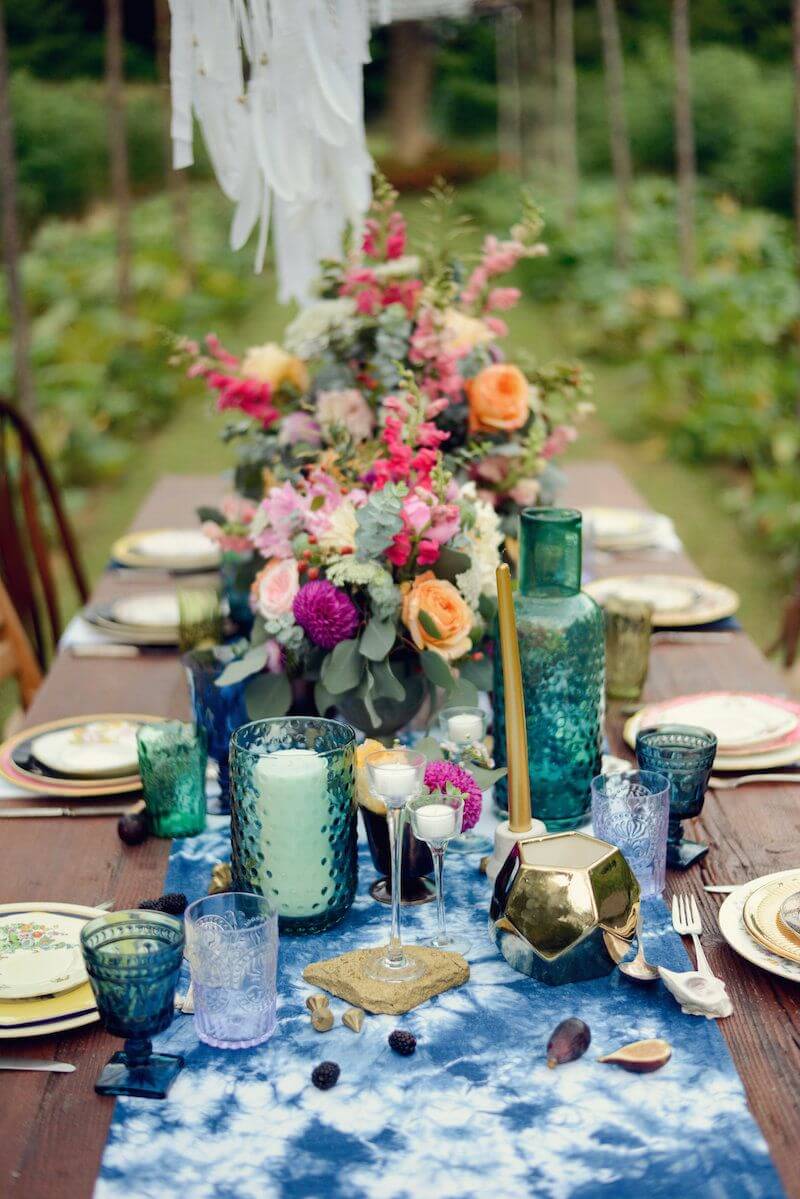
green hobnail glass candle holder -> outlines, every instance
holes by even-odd
[[[206,821],[206,779],[207,757],[206,739],[202,731],[191,724],[176,721],[141,726],[137,736],[139,766],[147,816],[152,834],[161,837],[186,837],[196,835],[204,830]]]
[[[581,513],[575,510],[535,508],[522,510],[520,521],[519,585],[514,598],[524,697],[531,796],[534,817],[543,820],[550,833],[578,828],[588,819],[592,778],[600,773],[602,717],[604,706],[604,628],[602,612],[592,598],[581,591]],[[494,751],[497,766],[507,766],[504,687],[499,638],[494,658]],[[495,803],[503,816],[508,810],[507,777],[495,785]]]

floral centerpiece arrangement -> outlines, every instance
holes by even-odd
[[[450,195],[440,187],[431,198],[430,228],[442,234],[416,252],[409,252],[406,222],[396,205],[397,195],[384,179],[377,178],[372,209],[358,242],[346,244],[341,260],[322,262],[317,298],[289,324],[281,346],[270,342],[236,358],[212,334],[202,344],[182,340],[176,360],[188,364],[188,375],[205,379],[221,410],[241,415],[226,428],[225,437],[238,445],[237,487],[255,500],[263,496],[264,478],[291,479],[300,465],[313,460],[326,447],[347,455],[380,437],[402,379],[409,377],[429,402],[427,419],[441,435],[439,444],[449,470],[463,478],[472,478],[491,503],[506,508],[537,502],[544,468],[577,436],[576,422],[589,408],[590,380],[580,364],[507,361],[500,343],[508,331],[503,315],[520,299],[519,289],[501,285],[501,279],[523,259],[547,254],[540,237],[544,222],[535,206],[525,198],[522,219],[505,240],[488,235],[471,263],[455,253],[462,222],[445,221]]]
[[[346,457],[325,449],[301,470],[295,481],[271,484],[250,522],[248,536],[263,563],[252,585],[251,605],[256,615],[248,650],[219,678],[222,685],[252,677],[247,702],[253,716],[282,715],[292,704],[291,679],[312,680],[318,712],[335,708],[359,728],[389,734],[408,722],[434,689],[441,689],[452,703],[475,703],[478,688],[489,689],[491,672],[483,647],[493,607],[494,579],[502,536],[496,511],[478,495],[474,482],[456,480],[440,449],[446,436],[431,417],[439,408],[406,375],[403,390],[388,398],[381,440]]]

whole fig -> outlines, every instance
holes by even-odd
[[[143,843],[149,835],[149,828],[146,816],[140,812],[129,812],[120,817],[117,827],[119,838],[126,844],[132,846]]]
[[[551,1068],[564,1063],[578,1059],[587,1051],[591,1040],[591,1033],[588,1025],[582,1020],[573,1017],[565,1020],[558,1024],[551,1034],[547,1044],[547,1065]]]

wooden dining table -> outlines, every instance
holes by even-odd
[[[720,898],[704,892],[703,883],[737,883],[800,865],[800,786],[779,783],[710,792],[692,833],[710,844],[710,853],[687,873],[668,873],[667,892],[691,890],[702,912],[705,950],[714,971],[724,979],[735,1013],[719,1023],[745,1088],[749,1105],[764,1135],[788,1196],[800,1199],[800,988],[747,963],[727,946],[716,925]],[[94,1094],[96,1074],[119,1044],[95,1023],[67,1034],[0,1042],[0,1052],[40,1059],[58,1058],[78,1066],[74,1074],[6,1073],[0,1075],[0,1195],[5,1199],[83,1199],[93,1193],[115,1100]],[[0,902],[55,901],[91,905],[110,900],[119,909],[161,894],[171,843],[154,838],[135,848],[119,841],[114,817],[11,819],[0,824]],[[189,714],[188,692],[177,651],[152,650],[130,659],[80,659],[64,648],[57,656],[26,718],[29,725],[71,715],[130,712],[184,718]],[[743,631],[695,644],[655,643],[644,698],[652,700],[723,688],[777,694],[785,691],[784,681]],[[197,505],[217,502],[223,490],[221,480],[209,476],[163,476],[138,513],[131,529],[195,525]],[[643,508],[643,501],[617,468],[605,463],[571,464],[563,502],[578,507],[599,504]],[[609,558],[602,573],[699,573],[684,554],[641,553]],[[93,598],[101,600],[176,584],[170,577],[108,569],[98,583]],[[613,752],[631,755],[622,743],[622,714],[612,705],[607,730]],[[675,1128],[675,1138],[692,1138],[692,1128]],[[20,800],[5,801],[0,806],[20,806]]]

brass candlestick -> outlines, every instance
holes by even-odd
[[[532,819],[528,760],[527,737],[520,656],[509,566],[502,564],[496,570],[498,597],[498,625],[505,698],[506,740],[508,772],[509,819],[496,827],[494,851],[487,861],[486,874],[492,882],[513,848],[521,840],[546,834],[546,827],[541,821]]]

